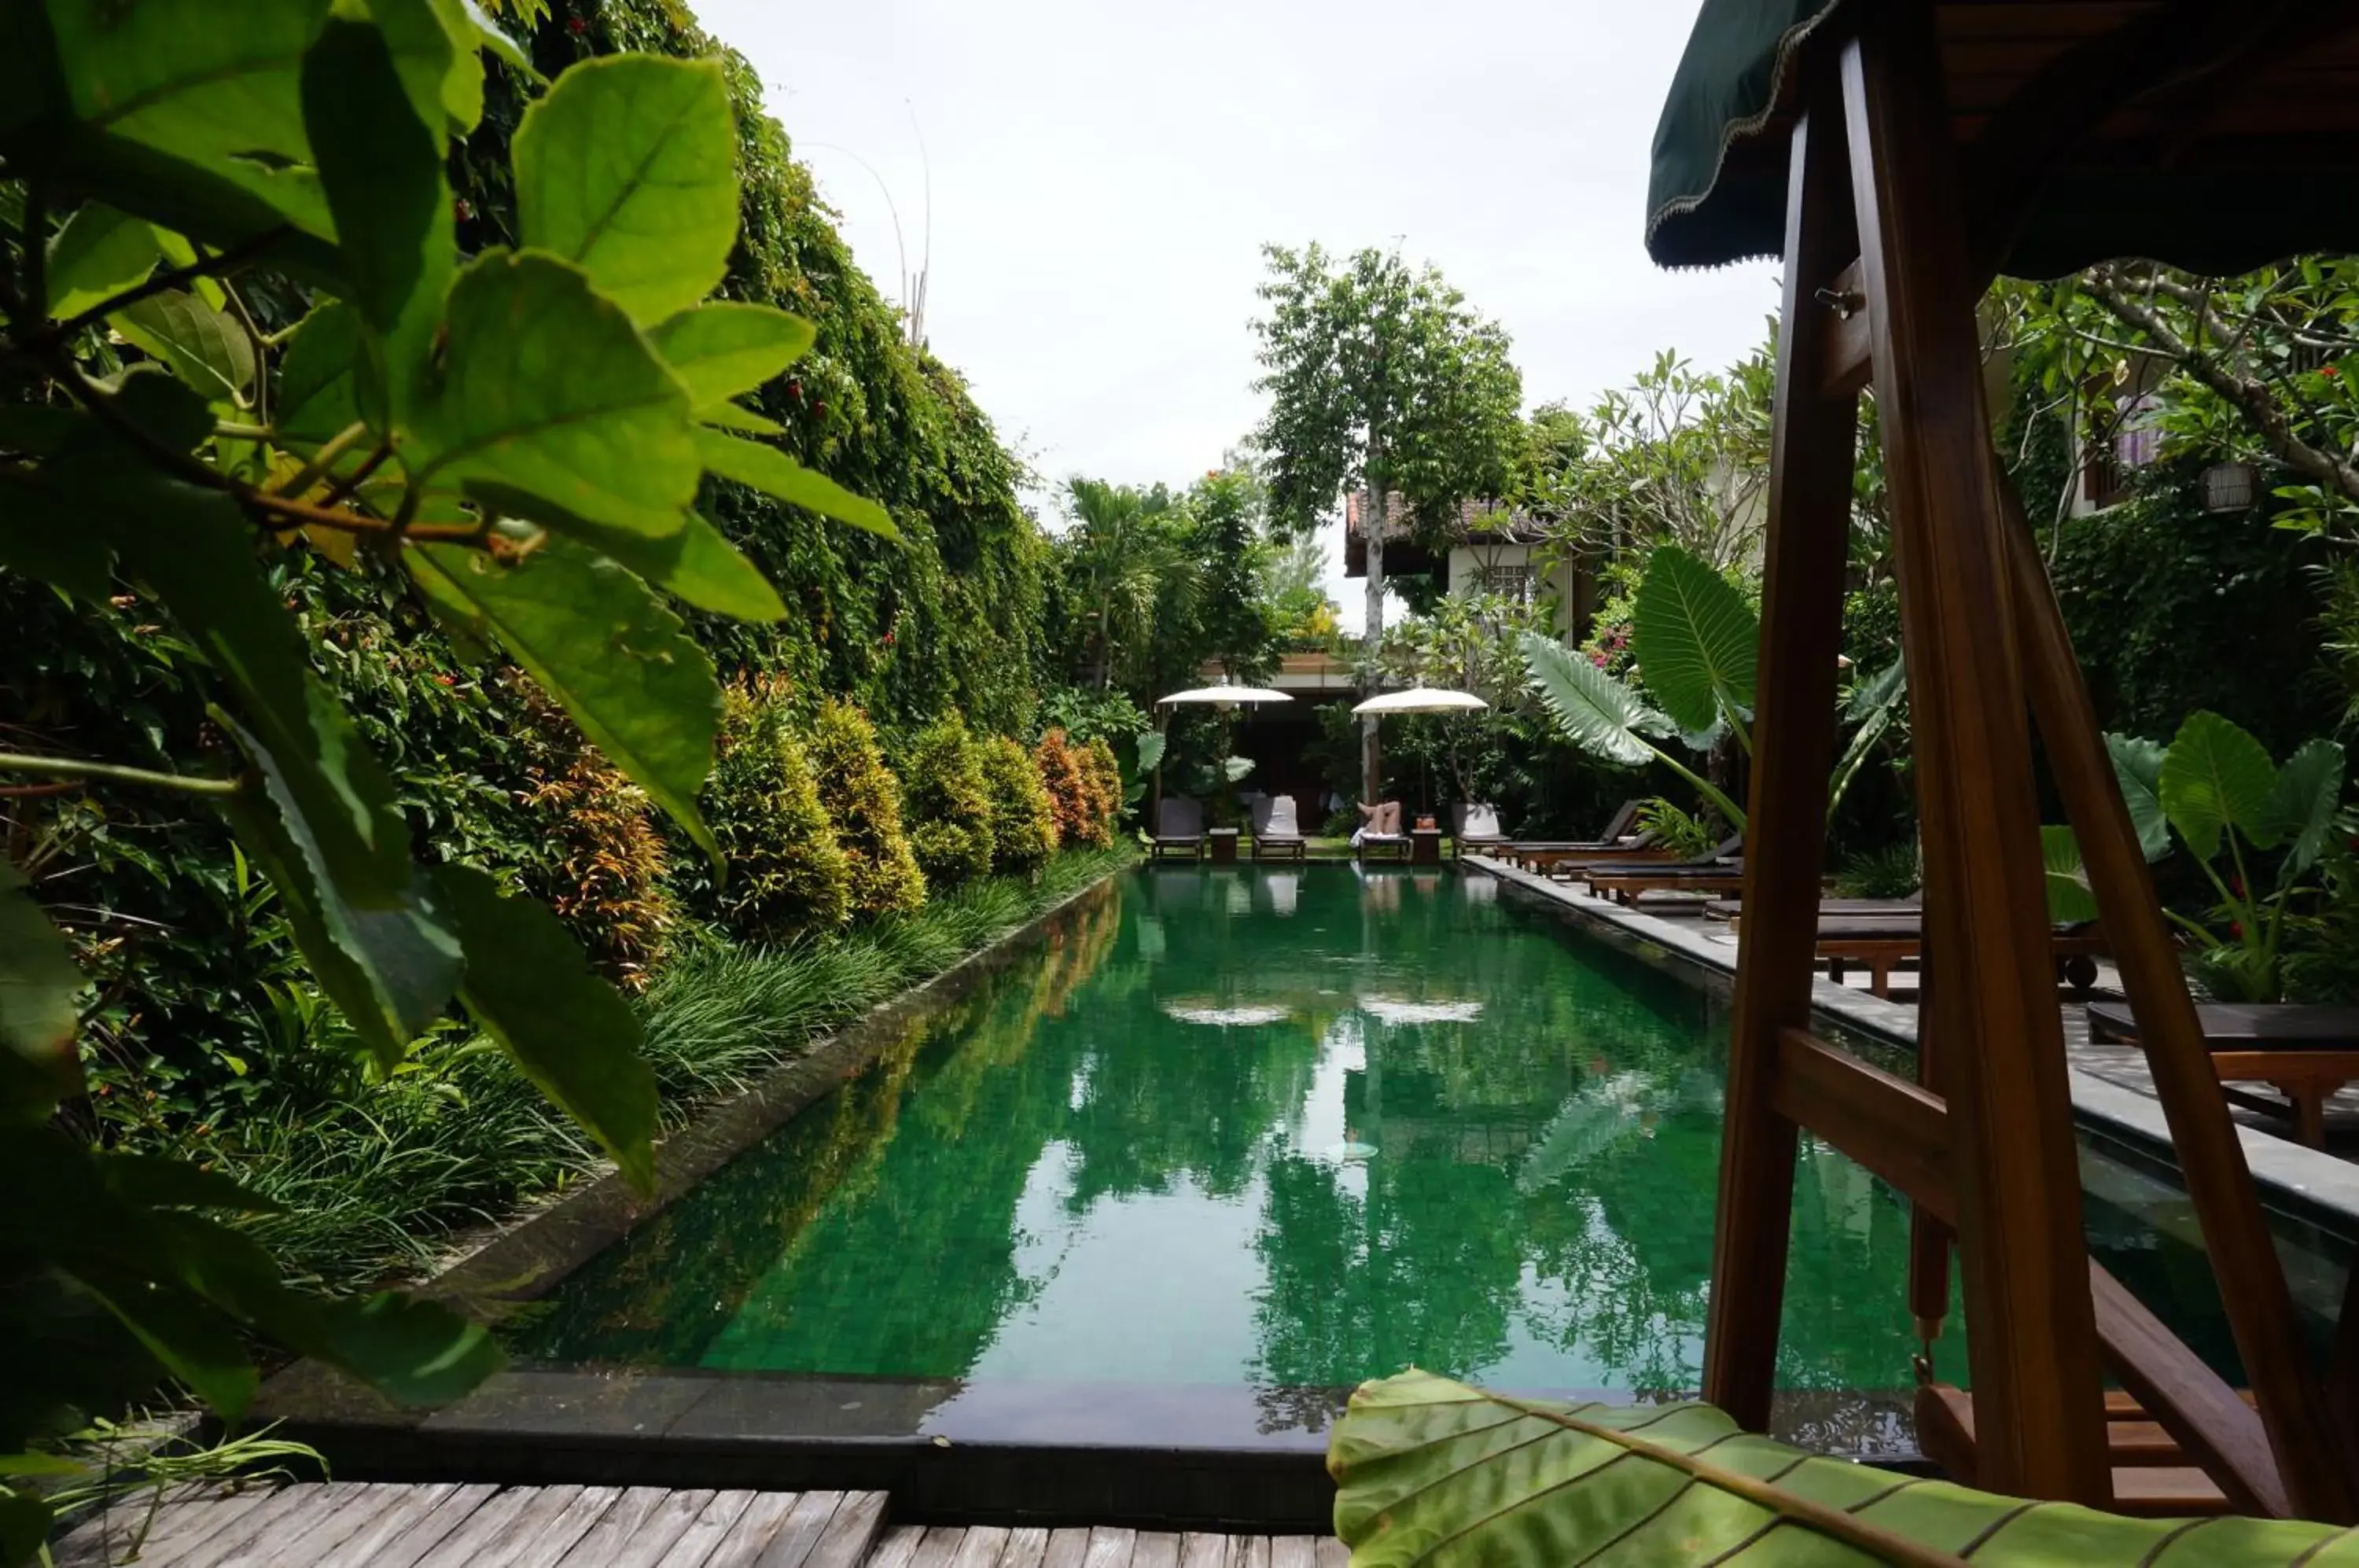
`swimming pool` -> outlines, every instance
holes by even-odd
[[[1477,875],[1312,867],[1140,870],[1059,922],[1040,949],[902,1032],[872,1068],[592,1262],[514,1334],[536,1358],[713,1369],[986,1380],[1343,1386],[1411,1364],[1515,1389],[1633,1391],[1692,1388],[1699,1382],[1711,1248],[1724,1033],[1704,994],[1569,931]],[[1915,1346],[1903,1300],[1908,1215],[1896,1196],[1832,1149],[1802,1153],[1781,1381],[1806,1389],[1897,1388]]]

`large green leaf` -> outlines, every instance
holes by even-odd
[[[67,149],[68,162],[139,177],[137,195],[156,190],[172,164],[244,192],[314,234],[332,238],[334,232],[312,173],[297,88],[302,57],[327,20],[331,0],[241,0],[231,26],[214,0],[142,0],[136,5],[92,5],[83,0],[46,0],[58,62],[82,131],[115,146]],[[102,195],[128,207],[121,194],[100,188]],[[171,215],[140,212],[181,228]]]
[[[1858,682],[1844,707],[1844,716],[1857,725],[1835,768],[1829,793],[1829,812],[1831,817],[1898,716],[1907,693],[1905,659],[1897,659],[1881,671]]]
[[[6,859],[0,859],[0,1124],[43,1119],[59,1101],[81,1092],[83,1078],[73,1041],[78,1025],[77,1000],[83,983],[65,942],[29,893],[26,878]]]
[[[103,203],[92,201],[76,210],[49,244],[45,273],[48,314],[58,319],[73,318],[146,279],[161,255],[154,229],[148,224]]]
[[[49,583],[94,604],[104,600],[111,587],[111,554],[104,538],[83,522],[82,499],[52,484],[41,471],[0,464],[0,566]]]
[[[1685,551],[1668,544],[1654,550],[1636,598],[1632,626],[1632,649],[1647,686],[1667,716],[1683,731],[1702,732],[1725,716],[1749,713],[1754,704],[1759,624],[1756,615],[1727,579]]]
[[[2099,910],[2072,829],[2065,825],[2044,825],[2040,828],[2049,919],[2053,925],[2079,925],[2099,919]]]
[[[559,528],[572,517],[659,536],[680,528],[701,473],[686,391],[622,311],[594,292],[581,269],[545,254],[492,251],[476,259],[455,279],[449,296],[444,365],[439,386],[413,415],[425,475],[495,486],[512,504],[538,498],[549,505],[536,519]]]
[[[2214,712],[2201,709],[2188,717],[2167,750],[2158,777],[2158,798],[2163,812],[2191,851],[2206,861],[2218,853],[2223,829],[2234,828],[2257,848],[2274,848],[2283,830],[2269,812],[2277,787],[2277,770],[2260,743],[2247,732]]]
[[[629,570],[572,540],[554,537],[517,564],[505,564],[481,553],[451,546],[426,546],[404,552],[411,575],[436,607],[482,640],[499,644],[562,706],[611,762],[642,785],[718,862],[721,853],[697,811],[696,800],[710,768],[722,704],[710,661],[672,615]]]
[[[505,1364],[505,1354],[489,1331],[446,1306],[390,1292],[358,1300],[316,1304],[301,1349],[358,1377],[383,1394],[402,1404],[423,1407],[444,1404],[469,1391]]]
[[[654,1073],[639,1054],[640,1030],[636,1014],[614,989],[592,973],[579,945],[554,915],[530,899],[504,896],[490,876],[469,867],[447,864],[437,872],[438,884],[456,917],[468,959],[462,996],[470,1011],[540,1088],[593,1135],[636,1187],[651,1190],[658,1101]]]
[[[2341,745],[2319,736],[2307,741],[2289,757],[2278,772],[2277,785],[2267,810],[2272,837],[2288,845],[2280,875],[2288,881],[2314,866],[2324,848],[2342,797],[2346,760]]]
[[[1630,767],[1643,766],[1658,755],[1644,735],[1665,733],[1663,717],[1651,712],[1635,692],[1603,670],[1552,639],[1527,631],[1522,635],[1522,649],[1531,679],[1564,737],[1582,750],[1608,761]]]
[[[760,571],[703,516],[691,512],[682,528],[670,536],[656,538],[588,525],[576,526],[574,534],[653,583],[695,607],[743,620],[766,624],[784,618],[787,610],[776,591]]]
[[[353,366],[362,351],[362,323],[353,307],[340,301],[317,307],[298,324],[283,351],[273,423],[283,439],[299,445],[327,441],[361,417]],[[376,408],[376,423],[383,423],[384,409]]]
[[[351,283],[349,300],[383,341],[392,385],[403,387],[422,366],[451,273],[454,241],[451,202],[443,177],[440,96],[429,101],[433,120],[421,123],[384,34],[375,27],[340,19],[332,21],[305,58],[300,82],[305,122]],[[424,0],[388,0],[383,8],[441,40],[441,53],[424,61],[437,87],[449,68],[450,44]]]
[[[744,484],[780,500],[801,506],[888,539],[898,539],[898,531],[883,507],[801,466],[775,447],[734,436],[716,430],[700,428],[695,434],[697,451],[706,468],[716,475]]]
[[[2137,737],[2110,733],[2104,738],[2144,855],[2148,862],[2160,860],[2169,852],[2169,824],[2159,800],[2159,782],[2166,749],[2161,744]]]
[[[111,325],[131,343],[164,363],[177,376],[211,402],[228,402],[251,386],[256,366],[252,342],[235,319],[190,292],[171,289],[136,301],[108,318]]]
[[[2108,1563],[2154,1568],[2303,1563],[2317,1568],[2359,1561],[2359,1534],[2337,1527],[2287,1520],[2125,1519],[2063,1503],[2033,1503],[1820,1456],[1740,1430],[1722,1412],[1700,1403],[1606,1407],[1510,1399],[1416,1371],[1362,1386],[1335,1429],[1328,1464],[1339,1486],[1334,1523],[1357,1568],[1505,1564],[1822,1565],[1899,1564],[2020,1568]]]
[[[766,305],[714,299],[673,315],[649,333],[658,352],[688,387],[700,418],[738,395],[760,387],[809,350],[815,339],[815,328],[807,321]]]
[[[416,117],[435,133],[438,148],[445,127],[462,137],[474,127],[482,114],[484,74],[479,34],[462,0],[369,0],[370,13],[384,36]]]
[[[721,281],[739,220],[735,128],[720,62],[625,54],[582,61],[565,71],[544,97],[528,109],[513,142],[518,223],[524,244],[550,250],[585,267],[598,289],[647,326],[697,303]]]

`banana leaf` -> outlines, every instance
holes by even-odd
[[[2035,1503],[1826,1458],[1740,1431],[1726,1415],[1701,1402],[1621,1407],[1516,1399],[1413,1370],[1359,1388],[1332,1436],[1328,1465],[1339,1486],[1334,1522],[1356,1568],[1496,1564],[1719,1564],[1733,1568],[1803,1564],[1991,1568],[2302,1564],[2311,1568],[2359,1565],[2359,1531],[2299,1521],[2221,1518],[2198,1521],[2132,1519],[2061,1503]]]

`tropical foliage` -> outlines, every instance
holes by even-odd
[[[847,867],[849,902],[854,917],[864,920],[915,911],[925,900],[925,883],[904,827],[900,782],[886,763],[875,728],[862,710],[833,697],[821,702],[808,738],[809,754],[819,782],[821,800],[834,828]]]
[[[954,712],[935,722],[916,738],[906,766],[906,808],[910,819],[910,845],[929,888],[948,888],[989,873],[994,864],[993,803],[984,771],[983,749]]]
[[[2113,1562],[2162,1564],[2303,1563],[2347,1533],[2341,1527],[2288,1520],[2126,1519],[2065,1503],[2032,1503],[1821,1456],[1741,1430],[1724,1414],[1704,1403],[1611,1406],[1515,1399],[1413,1371],[1358,1388],[1331,1443],[1330,1469],[1339,1482],[1335,1528],[1358,1562],[1404,1565],[1590,1561],[1609,1551],[1631,1562],[1947,1565]]]
[[[979,740],[982,771],[989,803],[993,869],[1002,875],[1023,876],[1037,870],[1058,850],[1059,839],[1056,812],[1038,764],[1020,744],[1005,735],[994,735]]]
[[[757,677],[734,684],[724,692],[723,721],[708,796],[708,811],[727,858],[727,879],[706,879],[700,901],[700,911],[757,942],[778,942],[836,931],[851,919],[852,867],[821,797],[804,744],[793,727],[790,688],[781,677]]]

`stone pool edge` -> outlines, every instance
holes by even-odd
[[[1545,899],[1593,933],[1648,962],[1702,976],[1723,995],[1733,983],[1735,966],[1723,947],[1702,940],[1689,922],[1675,921],[1584,896],[1569,886],[1485,855],[1469,855],[1463,865]],[[2249,1164],[2269,1206],[2347,1238],[2359,1242],[2359,1166],[2238,1122],[2236,1129]],[[2176,1168],[2174,1147],[2159,1101],[2068,1066],[2068,1084],[2077,1122]],[[1812,1009],[1840,1028],[1913,1053],[1917,1044],[1916,1008],[1850,990],[1821,976],[1813,981]]]

